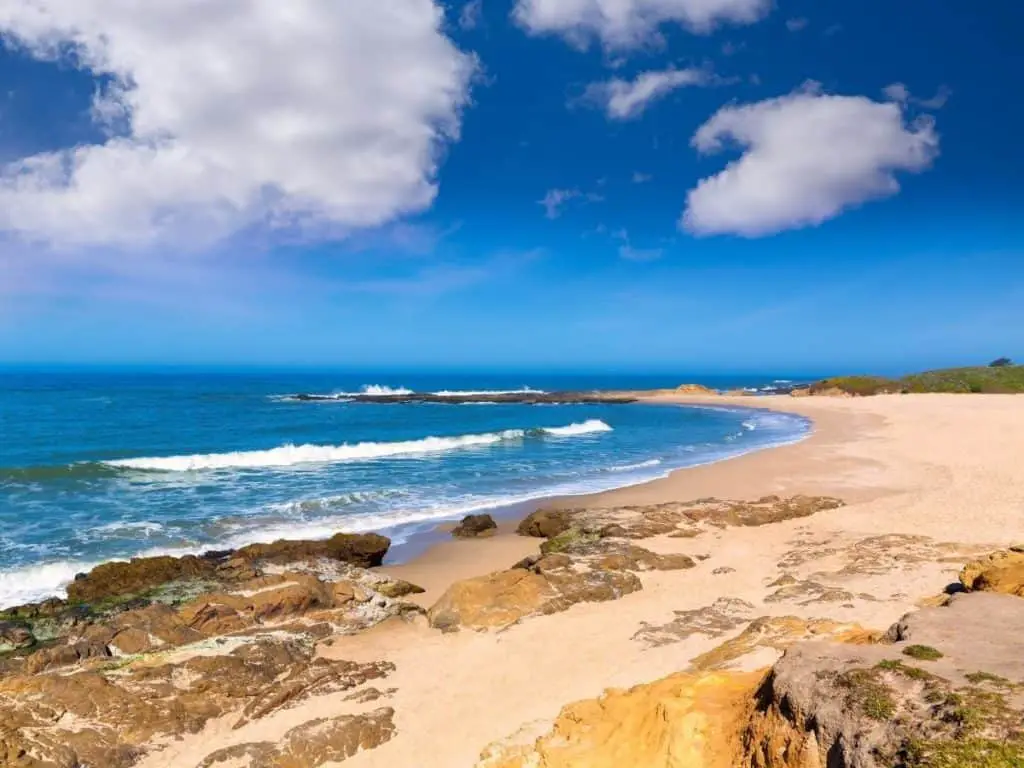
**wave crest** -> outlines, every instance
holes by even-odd
[[[569,437],[613,430],[600,420],[590,420],[579,424],[533,430],[512,429],[493,433],[471,434],[452,437],[428,437],[416,440],[393,442],[367,442],[337,445],[301,445],[287,444],[267,450],[181,456],[132,458],[105,462],[107,466],[123,469],[168,472],[182,472],[206,470],[281,468],[304,464],[319,464],[366,461],[376,459],[441,453],[465,448],[485,446],[522,439],[536,434],[560,437]]]

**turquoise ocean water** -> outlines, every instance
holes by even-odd
[[[73,575],[105,560],[146,554],[199,552],[282,538],[319,538],[341,531],[380,531],[395,541],[391,557],[402,558],[434,534],[437,524],[478,511],[501,511],[549,496],[599,491],[650,480],[678,469],[801,439],[810,429],[803,418],[742,407],[698,408],[640,405],[375,405],[346,402],[310,403],[288,401],[288,394],[359,392],[368,388],[441,392],[662,387],[688,379],[676,376],[601,376],[302,373],[48,372],[0,371],[0,607],[59,594]],[[702,382],[719,388],[769,385],[774,377],[703,377]]]

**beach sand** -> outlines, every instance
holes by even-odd
[[[691,538],[647,538],[641,545],[660,553],[679,552],[702,558],[695,569],[642,573],[643,590],[611,602],[576,605],[562,613],[529,619],[502,632],[443,634],[418,622],[392,621],[359,635],[335,638],[323,653],[335,658],[365,661],[387,659],[397,668],[379,687],[393,689],[386,698],[366,705],[332,696],[313,700],[235,731],[219,722],[145,759],[140,766],[193,766],[216,747],[249,740],[274,740],[297,722],[385,705],[394,708],[397,734],[390,742],[345,761],[352,768],[455,768],[474,765],[483,747],[533,723],[542,729],[568,702],[598,696],[605,688],[630,686],[684,670],[694,657],[717,646],[740,629],[717,636],[696,632],[657,647],[634,637],[643,627],[667,625],[682,611],[704,612],[721,597],[749,602],[749,616],[825,617],[882,631],[955,578],[961,564],[973,554],[1024,541],[1024,397],[972,395],[909,395],[866,398],[658,398],[658,402],[755,406],[802,414],[814,420],[814,434],[804,441],[685,471],[644,485],[552,503],[572,507],[643,505],[707,497],[754,499],[764,495],[823,494],[844,498],[848,506],[804,518],[751,528],[723,528]],[[506,527],[492,539],[444,542],[409,564],[388,571],[428,588],[420,603],[429,606],[452,581],[506,568],[537,549],[540,540],[518,537]],[[815,592],[781,600],[774,582],[784,571],[804,583],[818,583],[850,593],[848,600],[814,601]],[[746,668],[771,665],[778,652],[765,648],[744,662]]]

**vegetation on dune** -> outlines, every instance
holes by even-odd
[[[920,660],[931,661],[937,660],[942,658],[943,654],[933,647],[915,644],[907,647],[903,649],[902,653],[907,656]]]
[[[1003,365],[997,366],[959,368],[938,370],[907,376],[903,380],[909,392],[989,393],[1017,393],[1024,392],[1024,366]]]
[[[868,375],[840,376],[822,380],[810,386],[810,393],[815,394],[838,391],[857,396],[909,393],[977,393],[1000,394],[1024,393],[1024,365],[1014,365],[1008,358],[1001,358],[986,366],[982,366],[942,369],[909,375],[898,379]]]

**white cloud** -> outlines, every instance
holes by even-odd
[[[920,172],[928,168],[938,152],[939,138],[930,119],[921,119],[907,125],[901,104],[876,102],[868,98],[821,94],[814,85],[785,96],[742,106],[728,106],[718,111],[696,132],[691,144],[702,153],[720,152],[728,141],[743,147],[743,155],[718,174],[701,180],[689,193],[680,226],[696,234],[733,234],[754,237],[789,229],[816,225],[840,214],[846,208],[899,192],[896,171]]]
[[[902,83],[897,82],[884,87],[883,92],[887,100],[903,104],[909,101],[910,97],[910,93],[906,86]]]
[[[570,200],[581,196],[581,192],[576,189],[551,189],[546,194],[544,198],[537,203],[545,208],[545,216],[549,219],[553,219],[558,218],[561,214],[563,205]]]
[[[516,21],[532,35],[554,34],[561,35],[573,45],[582,49],[595,37],[609,50],[625,50],[660,43],[659,26],[666,23],[679,24],[696,33],[707,33],[723,23],[748,24],[756,22],[770,11],[773,0],[517,0],[513,15]]]
[[[897,82],[886,86],[882,91],[888,100],[902,104],[913,104],[928,109],[936,110],[944,107],[952,93],[950,89],[944,85],[940,86],[935,95],[928,99],[923,99],[913,96],[905,84]]]
[[[585,91],[584,99],[601,105],[609,119],[626,120],[639,116],[650,103],[681,87],[708,84],[714,78],[705,70],[690,68],[679,70],[650,71],[639,74],[632,82],[617,78],[604,82],[590,84]]]
[[[482,4],[482,0],[471,0],[463,5],[459,17],[459,24],[462,29],[467,30],[471,30],[477,28],[482,21],[483,8]]]
[[[789,31],[794,32],[800,31],[806,28],[809,24],[809,20],[804,17],[797,17],[795,18],[791,18],[786,21],[786,26]]]
[[[632,245],[628,231],[623,228],[611,233],[612,238],[620,241],[621,243],[618,249],[618,253],[621,259],[637,262],[648,262],[660,259],[664,254],[664,248],[637,248]]]
[[[0,34],[35,57],[71,63],[114,80],[95,100],[93,116],[116,133],[105,143],[27,157],[0,169],[0,228],[31,239],[68,244],[140,245],[181,238],[209,241],[257,224],[329,227],[340,232],[377,225],[430,206],[436,194],[436,176],[443,145],[459,136],[461,108],[467,103],[477,60],[458,50],[442,32],[443,10],[436,0],[251,0],[237,4],[199,1],[137,2],[131,0],[5,0],[0,6]]]
[[[634,172],[632,176],[632,182],[636,184],[641,184],[650,181],[653,177],[652,175],[640,172]]]

